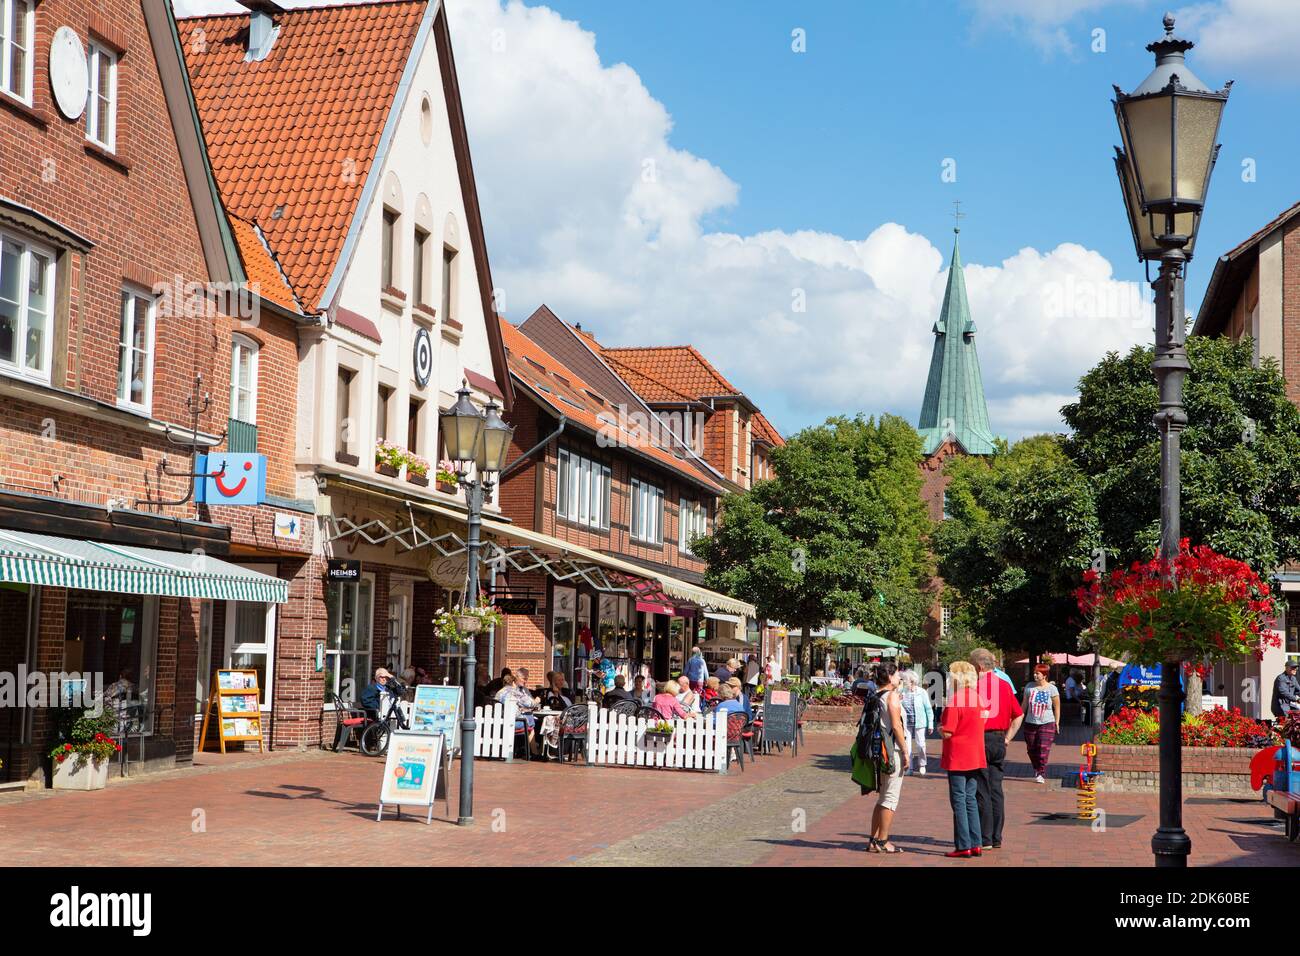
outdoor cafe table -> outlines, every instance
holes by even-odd
[[[558,725],[559,717],[563,714],[562,710],[541,708],[528,712],[537,719],[534,730],[539,739],[548,731],[558,733]],[[546,745],[543,739],[542,746],[542,756],[545,760],[545,749]]]

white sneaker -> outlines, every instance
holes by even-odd
[[[1035,777],[1035,783],[1041,784],[1045,783],[1044,777],[1040,774]]]
[[[918,772],[920,776],[925,776],[926,774],[926,770],[923,766],[922,768],[920,768]]]

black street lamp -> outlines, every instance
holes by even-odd
[[[468,518],[467,561],[468,580],[464,603],[470,607],[478,605],[478,573],[482,512],[486,492],[492,487],[501,471],[514,429],[500,418],[496,402],[490,402],[484,412],[480,412],[470,399],[467,383],[463,381],[456,404],[439,415],[442,436],[466,493]],[[476,726],[473,714],[476,679],[476,634],[468,641],[464,666],[464,708],[461,725],[461,780],[458,825],[467,826],[473,823],[473,758]],[[471,466],[476,470],[473,478],[468,477]]]
[[[1123,142],[1115,160],[1139,261],[1159,261],[1159,276],[1152,284],[1155,291],[1155,356],[1152,367],[1159,387],[1159,408],[1153,420],[1161,435],[1161,556],[1171,570],[1180,542],[1180,434],[1188,422],[1183,403],[1183,381],[1189,366],[1185,349],[1184,266],[1191,257],[1218,148],[1216,143],[1221,115],[1229,94],[1230,83],[1221,90],[1211,91],[1186,67],[1185,54],[1195,44],[1173,36],[1174,17],[1164,15],[1165,36],[1145,48],[1156,56],[1155,70],[1129,95],[1115,87],[1115,109]],[[1182,826],[1181,704],[1184,697],[1180,684],[1181,660],[1163,662],[1160,695],[1160,824],[1151,842],[1157,867],[1185,867],[1192,845]]]

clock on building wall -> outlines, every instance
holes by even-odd
[[[60,113],[70,121],[77,121],[83,114],[88,96],[89,74],[85,48],[76,32],[71,27],[63,26],[56,31],[51,43],[49,62],[50,81],[54,99]]]
[[[431,378],[432,368],[432,351],[431,338],[427,329],[423,327],[418,327],[415,334],[413,353],[413,371],[416,382],[422,388],[426,386]]]

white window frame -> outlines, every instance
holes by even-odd
[[[29,106],[33,105],[35,33],[35,0],[0,0],[0,91]],[[25,93],[10,85],[13,49],[16,45],[24,51],[25,72],[21,79]],[[25,45],[16,43],[7,31],[12,19],[14,7],[19,5],[25,7],[24,25]]]
[[[20,274],[18,280],[18,326],[14,331],[14,362],[0,359],[0,369],[27,378],[48,382],[51,378],[57,297],[57,255],[54,249],[15,233],[0,230],[0,254],[7,245],[19,248]],[[36,254],[46,259],[46,290],[47,308],[43,352],[40,358],[43,369],[32,369],[27,366],[26,348],[31,312],[29,299],[32,262]]]
[[[118,53],[91,39],[87,59],[89,72],[86,114],[86,135],[88,140],[111,152],[115,151],[117,124],[116,120],[118,103]],[[101,58],[107,61],[109,91],[104,98],[107,102],[106,131],[98,128],[98,101],[103,94],[98,85],[99,77],[98,62]]]
[[[260,345],[255,340],[236,333],[232,337],[231,360],[231,384],[229,417],[253,426],[257,426],[258,376],[258,364]],[[239,383],[239,365],[241,353],[247,353],[249,360],[249,386],[247,390],[249,410],[248,418],[237,414],[239,394],[241,390]]]
[[[708,520],[707,509],[703,504],[681,497],[679,501],[679,549],[684,555],[695,556],[690,547],[690,543],[693,538],[704,536],[708,534]]]
[[[363,673],[357,674],[354,667],[354,679],[358,681],[350,698],[343,693],[340,662],[344,655],[352,657],[354,662],[362,652],[356,651],[356,634],[353,635],[353,647],[350,651],[339,648],[331,649],[332,634],[326,633],[326,672],[334,674],[334,686],[325,686],[326,693],[333,692],[348,703],[358,703],[365,688],[371,681],[374,669],[375,647],[374,629],[376,588],[374,572],[363,572],[359,580],[348,582],[332,582],[326,586],[356,587],[356,606],[353,612],[359,616],[354,621],[354,629],[360,626],[359,614],[362,586],[367,586],[369,593],[369,618],[365,623],[365,630],[371,644],[365,654],[368,662]],[[332,656],[335,660],[331,668],[328,661]]]
[[[632,503],[630,527],[630,535],[634,541],[650,544],[662,544],[664,492],[662,488],[639,479],[631,480],[631,495]]]
[[[152,405],[152,388],[154,376],[154,362],[157,301],[155,297],[135,288],[123,287],[121,298],[122,320],[129,324],[124,342],[121,335],[118,346],[118,360],[119,378],[117,400],[118,406],[139,410],[149,415]],[[129,376],[131,365],[128,361],[128,352],[135,348],[129,344],[134,341],[135,321],[135,308],[130,308],[137,299],[148,303],[147,316],[148,328],[145,338],[145,368],[144,399],[142,403],[131,402],[131,382]]]
[[[235,630],[237,605],[241,603],[259,604],[263,602],[247,602],[227,601],[225,616],[225,654],[224,661],[227,668],[234,666],[232,662],[235,656],[241,654],[266,655],[265,687],[260,688],[260,710],[264,713],[272,711],[273,697],[276,632],[276,604],[265,601],[265,620],[262,641],[235,644],[236,635]],[[275,565],[240,565],[275,577],[277,572]]]
[[[609,501],[612,484],[612,472],[609,466],[562,447],[559,453],[556,510],[558,516],[568,521],[596,530],[608,531],[609,527]]]

